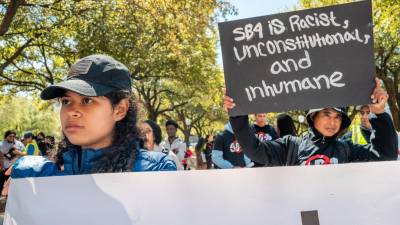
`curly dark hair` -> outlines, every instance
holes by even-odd
[[[110,101],[113,108],[123,99],[129,99],[129,106],[126,117],[116,123],[111,150],[106,153],[102,158],[98,160],[89,173],[99,173],[122,172],[131,171],[134,166],[138,148],[137,144],[138,140],[138,129],[136,125],[137,119],[137,111],[135,97],[129,92],[120,90],[122,91],[116,91],[105,95]],[[58,166],[64,165],[63,158],[63,153],[73,148],[81,152],[81,146],[74,145],[64,136],[63,140],[58,144],[57,149],[53,150],[51,155],[49,158],[56,162]]]

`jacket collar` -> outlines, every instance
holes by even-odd
[[[97,149],[91,149],[91,148],[79,150],[75,148],[72,148],[64,153],[63,152],[64,166],[64,172],[68,174],[86,174],[90,173],[92,168],[99,159],[107,152],[111,150],[110,146],[105,148]],[[80,156],[80,165],[79,162],[79,154]]]
[[[165,139],[165,143],[168,143],[169,145],[173,145],[178,142],[182,142],[180,138],[176,136],[174,139],[174,140],[171,144],[169,141],[168,135]]]

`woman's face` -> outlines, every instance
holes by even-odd
[[[153,131],[151,127],[148,123],[144,122],[140,125],[140,130],[141,136],[143,139],[145,143],[145,147],[149,150],[152,150],[152,146],[154,146],[155,139],[154,136]]]
[[[36,140],[43,140],[44,138],[44,136],[43,136],[39,134],[38,134],[36,138],[38,139]]]
[[[116,106],[113,110],[110,100],[103,96],[95,97],[91,97],[83,96],[68,90],[64,96],[60,98],[61,107],[60,114],[62,129],[65,135],[72,144],[81,146],[83,148],[92,148],[96,149],[110,146],[112,143],[115,123],[123,118],[120,111]]]
[[[210,142],[208,143],[212,142],[214,137],[211,135],[210,134],[207,138],[207,142]]]
[[[313,120],[314,122],[314,126],[323,136],[327,137],[331,137],[335,135],[339,132],[341,125],[342,120],[342,116],[341,113],[336,111],[336,110],[329,108],[320,111],[315,115]]]
[[[370,113],[370,109],[369,106],[364,106],[360,109],[360,113],[361,123],[364,127],[371,129],[372,127],[371,123],[370,122],[368,117]]]

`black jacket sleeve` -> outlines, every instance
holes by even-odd
[[[394,125],[390,117],[387,113],[376,115],[376,117],[369,120],[372,126],[375,131],[375,138],[371,139],[371,144],[363,145],[358,145],[348,142],[351,146],[351,161],[359,161],[396,160],[397,158],[397,135],[395,130]]]
[[[268,141],[262,142],[255,136],[250,127],[248,120],[248,116],[239,116],[235,117],[230,117],[230,122],[234,132],[235,136],[243,150],[246,155],[254,162],[268,166],[278,166],[285,165],[286,159],[286,148],[283,139],[277,139],[273,141]]]

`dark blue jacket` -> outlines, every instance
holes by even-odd
[[[57,176],[70,175],[89,174],[93,166],[104,154],[107,149],[100,149],[96,150],[92,149],[88,149],[82,150],[81,163],[78,167],[79,160],[78,159],[78,150],[73,149],[63,153],[64,167],[64,171],[60,171],[55,163],[41,156],[26,156],[21,158],[15,162],[11,175],[12,178],[36,177]],[[176,164],[165,154],[141,149],[137,151],[136,161],[134,167],[132,168],[132,172],[152,171],[172,171],[176,170]]]

